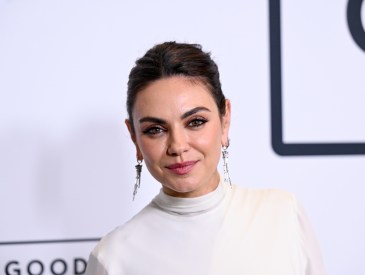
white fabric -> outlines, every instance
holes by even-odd
[[[216,190],[202,197],[189,199],[170,197],[161,191],[150,204],[124,225],[117,228],[101,240],[91,254],[85,275],[239,275],[323,275],[325,272],[317,245],[307,219],[291,193],[277,190],[254,190],[220,184]]]

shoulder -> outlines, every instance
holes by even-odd
[[[287,219],[295,222],[298,216],[299,212],[298,204],[295,196],[290,192],[278,189],[258,189],[244,188],[234,185],[231,190],[229,187],[229,201],[230,207],[236,214],[256,219],[270,220],[275,219]]]
[[[106,235],[101,239],[93,250],[91,254],[94,258],[98,260],[102,265],[106,266],[110,263],[116,260],[118,260],[114,258],[122,258],[128,249],[128,244],[139,236],[139,232],[145,228],[146,221],[145,217],[150,215],[148,214],[154,211],[154,208],[149,204],[124,224],[117,227]]]
[[[231,191],[233,199],[238,200],[245,201],[243,202],[256,205],[287,206],[296,207],[297,201],[295,195],[287,191],[279,189],[256,189],[246,188],[240,187],[236,185],[233,185]]]
[[[241,221],[240,228],[252,229],[256,232],[263,232],[267,235],[269,231],[273,234],[279,232],[292,232],[294,235],[299,229],[299,214],[297,202],[294,195],[289,192],[277,189],[254,189],[242,188],[237,186],[233,186],[229,193],[231,193],[227,212],[229,216]],[[287,237],[283,236],[281,237],[284,239]]]

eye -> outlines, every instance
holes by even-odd
[[[189,122],[187,126],[190,127],[196,128],[201,126],[207,122],[207,120],[203,118],[195,118],[190,121]]]
[[[152,127],[150,127],[145,130],[142,131],[144,135],[145,134],[151,136],[155,136],[165,131],[164,130],[164,129],[160,127],[154,126]]]

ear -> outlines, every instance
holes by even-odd
[[[136,148],[136,154],[137,160],[143,160],[143,157],[138,145],[137,142],[135,134],[133,127],[133,126],[129,120],[127,119],[125,119],[125,123],[127,127],[130,134],[131,139],[133,142]]]
[[[229,99],[226,99],[225,104],[226,106],[225,113],[222,118],[222,138],[221,142],[222,146],[228,146],[229,144],[229,131],[231,119],[231,103]]]

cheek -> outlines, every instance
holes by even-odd
[[[165,146],[163,141],[158,141],[144,138],[141,138],[138,143],[141,151],[142,155],[146,162],[153,163],[158,162],[161,158],[163,155]]]
[[[202,150],[207,155],[220,155],[221,147],[221,132],[220,128],[215,128],[214,131],[207,131],[207,133],[203,134],[202,134],[198,137],[196,137],[194,142],[196,146]]]
[[[220,147],[220,136],[218,139],[217,136],[213,136],[208,135],[210,136],[206,136],[203,138],[198,138],[195,140],[195,144],[204,150],[206,150],[210,151],[213,149]]]

